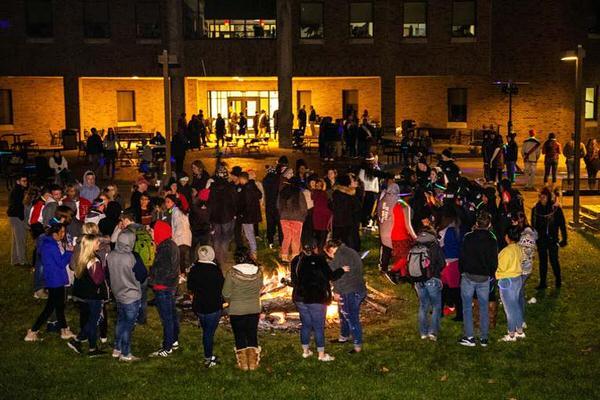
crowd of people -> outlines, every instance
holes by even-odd
[[[179,171],[167,182],[150,182],[141,175],[132,186],[128,202],[113,183],[99,189],[94,171],[86,171],[80,182],[47,185],[38,191],[23,174],[10,194],[8,212],[12,233],[12,264],[34,266],[34,297],[46,299],[45,307],[26,334],[25,341],[38,341],[41,327],[55,315],[54,326],[73,351],[83,353],[86,342],[89,356],[103,356],[102,344],[107,341],[110,311],[117,308],[112,356],[124,362],[137,360],[132,351],[133,327],[146,323],[149,300],[155,305],[163,328],[162,342],[153,357],[170,357],[180,346],[177,300],[188,295],[203,332],[203,348],[206,367],[220,364],[213,350],[214,335],[222,315],[227,314],[234,336],[236,361],[241,370],[258,369],[261,353],[257,331],[260,318],[264,268],[259,255],[260,225],[265,219],[265,247],[288,268],[293,295],[302,323],[300,335],[303,358],[312,357],[310,338],[314,336],[319,361],[332,361],[335,357],[325,352],[325,316],[327,304],[334,300],[339,304],[340,334],[333,342],[352,344],[351,354],[364,350],[360,312],[366,293],[363,267],[364,235],[379,235],[379,270],[392,284],[411,284],[419,298],[418,329],[421,339],[438,340],[442,316],[463,322],[464,332],[460,345],[476,346],[474,325],[479,324],[479,345],[488,346],[490,325],[495,326],[499,292],[508,322],[508,333],[500,340],[510,342],[525,338],[525,284],[531,276],[535,254],[539,255],[539,290],[546,289],[549,258],[557,289],[562,285],[558,248],[567,245],[565,219],[556,194],[548,188],[542,189],[528,219],[520,192],[496,170],[488,172],[502,178],[496,185],[463,177],[450,149],[445,149],[434,167],[421,152],[396,175],[385,171],[374,154],[368,152],[361,163],[342,172],[330,167],[318,175],[301,158],[292,166],[284,155],[259,181],[255,170],[244,170],[218,159],[214,173],[210,173],[200,159],[192,162],[190,174]],[[78,335],[73,333],[65,317],[67,293],[79,309]],[[26,248],[28,230],[36,245],[31,255]]]

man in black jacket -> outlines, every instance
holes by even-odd
[[[9,196],[9,202],[7,212],[11,228],[11,238],[12,242],[11,249],[11,265],[27,265],[26,254],[26,230],[24,198],[28,185],[28,180],[27,176],[23,174],[17,178],[16,183]]]
[[[276,167],[268,167],[267,172],[262,182],[265,195],[266,234],[267,236],[267,241],[270,249],[273,249],[275,233],[277,232],[278,236],[278,242],[281,246],[283,239],[282,231],[280,225],[280,218],[277,206],[280,182],[281,178]]]
[[[254,230],[254,225],[262,221],[260,202],[262,198],[262,194],[254,180],[250,180],[248,172],[242,172],[239,177],[239,181],[240,191],[238,195],[239,202],[238,211],[242,230],[250,248],[251,257],[256,261],[257,251],[256,234]]]
[[[90,165],[91,169],[96,173],[98,172],[99,164],[100,157],[103,151],[103,144],[101,136],[97,132],[96,128],[91,128],[91,134],[88,138],[86,144],[86,151]]]
[[[459,257],[459,268],[461,275],[461,293],[463,308],[463,316],[464,336],[459,340],[459,344],[471,347],[476,345],[473,333],[473,322],[472,303],[475,292],[479,303],[480,327],[480,344],[485,348],[488,344],[488,336],[489,324],[488,305],[490,289],[490,283],[495,274],[498,262],[498,251],[496,237],[490,232],[491,224],[491,215],[486,211],[481,211],[477,217],[475,228],[465,235]]]
[[[223,268],[227,257],[228,249],[234,233],[235,220],[237,209],[237,193],[234,185],[228,181],[228,171],[224,166],[220,166],[217,171],[214,181],[211,185],[209,197],[207,204],[210,216],[210,221],[213,227],[213,243],[217,262]]]

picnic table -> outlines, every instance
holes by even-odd
[[[36,153],[40,154],[40,155],[45,153],[64,150],[63,146],[53,145],[48,145],[44,146],[41,146],[31,147],[26,150],[29,152]]]

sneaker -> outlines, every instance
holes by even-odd
[[[218,357],[213,355],[211,358],[205,360],[204,364],[206,368],[211,368],[218,365],[220,362],[219,358]]]
[[[269,247],[270,250],[273,250],[274,248],[274,244],[273,243],[269,243],[268,247]]]
[[[424,340],[428,338],[428,335],[420,335],[420,337],[423,341]]]
[[[457,342],[461,345],[469,347],[473,347],[476,345],[475,340],[473,337],[468,337],[464,336]]]
[[[305,360],[306,359],[312,356],[313,354],[314,353],[310,350],[307,350],[309,351],[303,352],[302,356]]]
[[[61,329],[61,339],[66,340],[74,339],[77,336],[69,330],[71,329],[67,327],[68,328]]]
[[[104,344],[106,344],[108,342],[108,338],[106,337],[100,337],[100,342]]]
[[[80,342],[75,339],[70,339],[66,345],[78,354],[81,354],[82,352],[82,347],[81,342]]]
[[[150,353],[150,357],[167,357],[171,355],[172,354],[172,350],[168,350],[160,349],[155,352],[151,354]]]
[[[179,348],[179,343],[180,342],[176,341],[172,343],[172,350],[178,350]]]
[[[335,357],[330,355],[327,353],[323,354],[325,355],[319,357],[318,360],[323,362],[327,362],[334,361],[335,359]]]
[[[432,341],[436,342],[437,340],[437,336],[434,334],[431,334],[427,335],[427,338]]]
[[[497,341],[501,342],[516,342],[517,339],[516,336],[510,336],[510,334],[506,334],[506,335],[502,337],[502,338]]]
[[[388,280],[388,281],[394,285],[398,285],[399,281],[397,274],[392,272],[388,272],[384,273],[384,275]]]
[[[41,289],[34,292],[33,297],[36,299],[42,299],[44,300],[48,298],[48,296],[45,290],[43,289]]]
[[[30,329],[29,329],[24,339],[24,341],[29,342],[41,341],[41,338],[39,338],[38,334],[39,333]]]
[[[122,355],[120,350],[114,349],[113,349],[112,353],[112,357],[115,358],[120,358]]]
[[[523,322],[522,325],[522,329],[526,329],[527,327],[527,326],[526,322]]]
[[[120,355],[122,356],[119,357],[119,361],[124,362],[133,362],[138,361],[141,359],[131,354],[127,356]]]
[[[518,339],[522,339],[526,338],[526,336],[525,332],[520,332],[522,333],[517,332],[516,331],[515,336]]]
[[[97,348],[95,349],[90,349],[88,353],[88,357],[93,358],[105,355],[106,354],[107,354],[106,352]]]
[[[350,341],[346,338],[336,338],[338,339],[334,339],[330,340],[330,343],[335,344],[344,344],[349,342]]]
[[[488,339],[486,339],[480,338],[479,342],[482,347],[487,347],[489,343]]]

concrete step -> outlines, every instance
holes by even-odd
[[[581,212],[594,217],[596,218],[600,218],[600,205],[594,204],[592,205],[582,205],[581,208]]]

